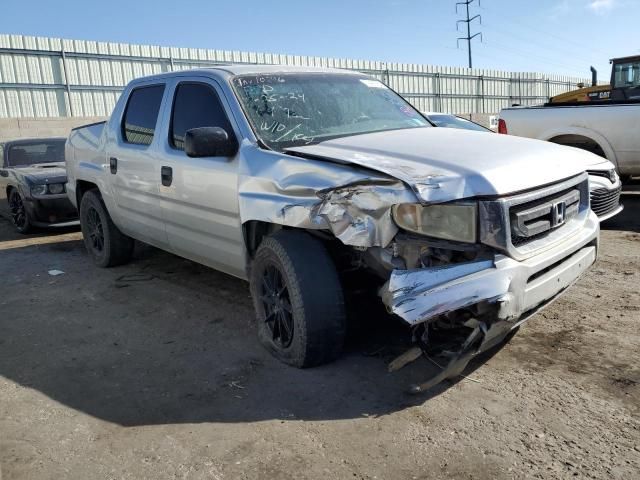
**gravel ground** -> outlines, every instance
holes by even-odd
[[[253,315],[247,287],[244,282],[148,247],[138,247],[133,264],[109,270],[97,270],[89,262],[77,232],[45,233],[25,238],[13,233],[7,221],[0,220],[0,463],[4,479],[182,478],[186,479],[321,478],[393,479],[408,478],[640,478],[640,228],[640,192],[625,195],[626,212],[604,226],[600,258],[589,274],[558,301],[524,325],[511,341],[474,362],[457,381],[444,383],[421,397],[402,393],[409,383],[425,380],[438,369],[422,359],[393,374],[386,373],[386,363],[401,351],[407,335],[399,323],[375,318],[361,318],[363,327],[351,337],[344,356],[332,365],[301,371],[279,364],[258,346],[252,325]],[[61,269],[64,275],[49,276],[50,269]]]

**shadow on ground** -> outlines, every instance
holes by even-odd
[[[133,264],[103,271],[90,265],[81,241],[72,241],[57,249],[56,243],[4,251],[0,265],[0,289],[4,292],[0,304],[0,374],[24,387],[32,388],[69,407],[101,419],[126,426],[175,423],[220,422],[242,422],[268,420],[328,420],[383,415],[424,402],[448,389],[454,382],[445,382],[423,395],[409,396],[404,392],[410,383],[421,383],[437,373],[438,369],[423,358],[394,374],[386,373],[387,362],[408,347],[409,331],[400,323],[362,304],[358,323],[348,342],[344,356],[330,365],[304,370],[287,367],[271,357],[258,345],[253,326],[253,310],[245,282],[149,247],[138,248]],[[480,356],[465,372],[467,376],[491,356],[495,351]],[[50,278],[46,273],[53,263],[66,274]]]

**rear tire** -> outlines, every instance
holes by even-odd
[[[134,244],[133,240],[121,232],[114,224],[106,208],[98,191],[94,189],[87,192],[82,196],[79,210],[81,227],[86,248],[96,265],[103,268],[116,266],[126,263],[130,260]]]
[[[259,246],[250,272],[250,286],[256,312],[258,336],[261,342],[275,357],[288,364],[300,368],[312,367],[329,362],[338,357],[342,350],[346,329],[346,319],[342,287],[332,260],[321,242],[302,231],[282,230],[266,238]]]
[[[31,232],[33,228],[30,220],[22,197],[17,189],[12,188],[8,200],[12,222],[17,231],[22,234],[27,234]]]

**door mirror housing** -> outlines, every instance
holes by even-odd
[[[225,129],[218,127],[199,127],[187,130],[185,134],[184,149],[185,153],[190,157],[232,157],[237,153],[239,146],[234,134],[229,134]]]

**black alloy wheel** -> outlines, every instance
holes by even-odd
[[[276,265],[272,264],[266,267],[263,272],[262,279],[261,294],[260,298],[262,302],[265,314],[265,322],[271,334],[272,341],[280,348],[286,348],[290,346],[294,336],[294,328],[293,312],[288,289],[284,277]]]
[[[87,233],[91,247],[98,255],[104,250],[104,231],[101,219],[99,214],[94,207],[89,207],[87,214]]]
[[[30,223],[27,212],[25,208],[23,200],[19,192],[15,189],[11,191],[9,199],[10,212],[12,221],[19,233],[27,233],[30,229]]]
[[[124,264],[128,262],[131,257],[134,244],[132,239],[121,232],[113,222],[98,190],[93,189],[84,193],[80,200],[79,217],[85,245],[88,252],[96,265],[105,268]]]
[[[280,230],[262,240],[253,258],[249,272],[250,288],[256,313],[258,338],[265,348],[277,358],[287,364],[300,368],[307,368],[333,361],[341,352],[346,331],[346,318],[342,287],[334,263],[323,243],[304,231]]]

